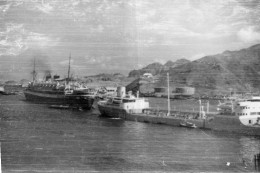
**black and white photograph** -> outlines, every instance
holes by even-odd
[[[211,172],[260,172],[260,0],[255,0],[0,0],[0,173],[138,173]]]

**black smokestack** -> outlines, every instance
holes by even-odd
[[[32,68],[33,66],[32,71],[34,70],[34,63],[35,65],[35,72],[38,74],[42,74],[45,80],[46,80],[47,75],[49,78],[51,75],[52,70],[51,69],[51,65],[49,59],[50,58],[46,55],[39,54],[35,54],[31,61],[32,66],[31,66]]]
[[[52,72],[48,70],[46,71],[45,72],[45,80],[47,81],[51,79],[52,78],[51,73]]]

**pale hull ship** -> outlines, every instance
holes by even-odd
[[[98,107],[100,112],[102,116],[117,118],[120,118],[126,120],[142,122],[158,124],[163,124],[183,127],[183,124],[189,124],[193,127],[212,130],[236,133],[256,136],[260,136],[260,99],[256,98],[237,102],[235,106],[233,114],[228,114],[220,115],[216,114],[212,115],[208,115],[204,112],[200,115],[196,113],[172,111],[167,116],[167,112],[160,111],[162,112],[157,115],[158,110],[153,110],[149,109],[149,103],[147,103],[143,100],[141,104],[136,102],[141,99],[138,98],[134,99],[127,99],[124,102],[124,97],[121,97],[121,101],[116,97],[106,101],[102,101],[98,102]],[[133,107],[130,106],[131,103]]]

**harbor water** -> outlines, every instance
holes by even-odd
[[[207,130],[182,128],[162,125],[125,121],[118,119],[111,119],[99,117],[99,112],[95,109],[88,111],[53,109],[48,108],[48,106],[43,104],[35,104],[25,101],[24,96],[18,95],[2,96],[1,94],[0,99],[1,156],[2,172],[95,172],[249,172],[254,171],[253,159],[255,154],[259,153],[260,149],[260,138],[221,132],[215,132]],[[160,99],[151,99],[153,107],[162,107],[164,100]],[[177,101],[174,101],[171,106],[175,105],[177,110]],[[195,108],[198,102],[191,102]],[[184,105],[183,101],[180,105]]]

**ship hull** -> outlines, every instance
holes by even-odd
[[[221,115],[216,115],[213,120],[208,121],[208,125],[212,130],[221,131],[228,131],[228,132],[244,134],[255,136],[260,136],[260,125],[250,125],[252,126],[242,124],[238,117],[237,116]]]
[[[140,113],[142,114],[134,114],[130,113],[125,110],[119,108],[104,104],[98,104],[98,107],[101,114],[103,116],[114,118],[120,118],[126,120],[141,122],[158,124],[162,124],[180,127],[180,124],[184,121],[194,124],[197,127],[203,129],[207,129],[217,131],[221,131],[233,133],[243,134],[247,135],[260,136],[260,126],[249,126],[243,125],[240,121],[238,117],[232,116],[224,116],[216,115],[213,117],[205,120],[199,119],[188,119],[172,116],[164,116],[166,115],[161,116],[150,114]]]
[[[98,107],[101,115],[102,116],[113,118],[120,118],[125,120],[141,122],[158,124],[162,124],[174,126],[178,126],[179,127],[181,123],[182,123],[184,119],[173,117],[175,116],[160,116],[151,114],[139,113],[135,113],[135,114],[127,112],[126,110],[118,108],[117,107],[98,103]],[[194,124],[199,128],[207,128],[207,126],[206,121],[197,119],[192,119],[188,121]]]
[[[89,96],[76,96],[70,95],[72,96],[66,96],[63,94],[56,94],[40,93],[32,91],[24,91],[24,93],[26,100],[31,101],[36,103],[53,104],[61,104],[74,106],[83,108],[88,110],[91,109],[94,102],[94,98]]]
[[[116,108],[118,107],[108,106],[107,105],[100,103],[98,103],[98,108],[100,112],[101,115],[105,117],[116,118],[124,118],[124,120],[127,113],[124,109]]]

